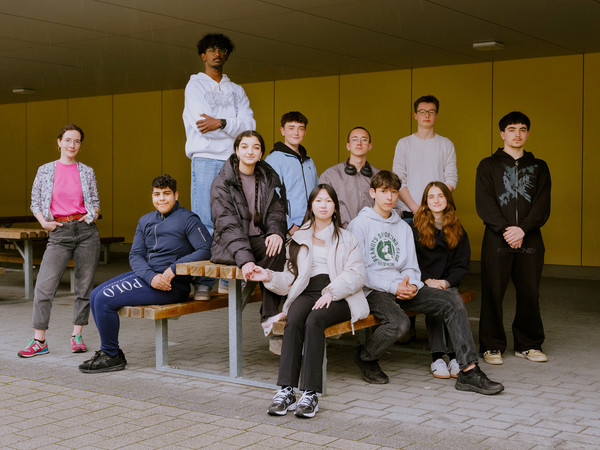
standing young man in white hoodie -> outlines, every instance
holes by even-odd
[[[365,292],[371,313],[382,322],[367,340],[364,346],[359,346],[355,355],[355,361],[360,368],[364,379],[369,383],[384,384],[390,380],[380,367],[377,361],[393,343],[409,329],[409,321],[403,310],[438,315],[443,319],[457,354],[456,358],[461,369],[455,385],[456,389],[490,395],[497,394],[504,389],[503,385],[489,380],[478,365],[478,358],[464,305],[455,301],[449,292],[424,286],[417,261],[412,230],[393,209],[399,196],[401,182],[397,175],[389,171],[382,171],[372,177],[370,192],[375,206],[363,208],[355,219],[351,221],[348,228],[361,242],[366,268]]]
[[[213,231],[211,212],[210,194],[212,183],[226,160],[233,151],[233,143],[238,134],[247,130],[255,130],[256,124],[248,99],[243,88],[232,82],[223,72],[223,67],[235,47],[229,38],[221,34],[207,34],[197,43],[197,50],[204,64],[204,72],[192,75],[185,89],[185,104],[183,114],[183,120],[187,138],[185,148],[186,154],[192,161],[191,194],[191,210],[199,216],[211,235]],[[200,285],[196,285],[195,300],[208,300],[213,279],[203,279]]]

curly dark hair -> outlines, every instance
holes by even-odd
[[[162,189],[169,187],[173,192],[177,192],[177,181],[168,174],[164,174],[155,178],[152,182],[152,187]]]
[[[198,41],[197,46],[197,51],[199,55],[206,53],[206,50],[210,47],[216,47],[220,49],[227,50],[228,54],[232,53],[235,47],[231,40],[226,36],[222,34],[215,33],[205,35],[202,39]]]

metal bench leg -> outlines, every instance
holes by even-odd
[[[22,255],[24,261],[23,266],[25,281],[25,298],[32,299],[34,295],[33,278],[33,251],[32,240],[26,239],[24,243]],[[18,246],[16,247],[20,250]]]
[[[228,310],[229,314],[229,345],[230,377],[235,378],[241,377],[243,372],[243,356],[242,333],[242,313],[243,309],[242,300],[242,287],[241,280],[235,280],[229,281],[229,306]]]
[[[322,371],[322,395],[326,395],[327,391],[327,351],[326,349],[327,345],[327,341],[325,339],[324,350],[323,364]]]
[[[160,319],[155,321],[155,349],[156,369],[159,370],[163,367],[169,365],[168,356],[168,323],[167,319]]]

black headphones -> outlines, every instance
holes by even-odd
[[[348,158],[345,163],[344,172],[347,174],[352,176],[357,174],[357,170],[355,166],[349,163],[349,158]],[[368,160],[360,170],[360,173],[364,176],[369,178],[372,177],[373,173],[372,169],[368,162]]]

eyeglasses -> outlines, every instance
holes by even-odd
[[[369,139],[367,137],[357,138],[359,137],[354,137],[350,139],[350,142],[355,144],[359,142],[359,141],[364,144],[368,144],[369,143]]]
[[[437,110],[418,110],[417,113],[420,116],[433,116],[437,115]]]
[[[229,54],[229,50],[220,48],[218,47],[208,47],[207,50],[213,53],[220,53],[224,55],[228,55]]]

